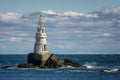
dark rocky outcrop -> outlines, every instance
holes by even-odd
[[[37,66],[42,65],[46,65],[51,64],[54,60],[56,62],[58,60],[56,55],[49,53],[45,53],[45,56],[44,54],[42,55],[35,53],[29,53],[27,59],[27,63],[31,63]],[[46,58],[46,59],[45,60],[45,58]]]
[[[65,59],[64,62],[64,66],[68,66],[80,68],[86,68],[86,67],[82,65],[77,62],[73,61],[69,59]]]
[[[54,54],[48,53],[44,55],[42,55],[35,53],[29,53],[27,59],[27,63],[20,64],[16,66],[5,66],[1,68],[10,68],[14,67],[23,68],[37,68],[35,67],[40,68],[56,68],[63,67],[68,68],[72,67],[79,68],[85,68],[87,67],[80,64],[77,62],[73,61],[69,59],[58,59],[56,55]],[[45,59],[46,56],[47,59]]]
[[[34,64],[30,63],[22,63],[24,64],[20,64],[16,67],[21,68],[35,68],[36,66]]]
[[[44,65],[45,67],[50,68],[57,68],[57,57],[53,54],[52,53],[46,61]]]
[[[57,56],[55,54],[47,53],[44,55],[45,54],[41,55],[36,53],[30,53],[28,54],[27,63],[25,64],[21,64],[16,67],[21,68],[36,68],[34,67],[43,68],[53,68],[66,67],[66,68],[69,67],[83,68],[87,68],[86,67],[82,65],[77,62],[73,61],[69,59],[59,60],[61,59],[58,60]],[[45,59],[46,56],[47,59]]]
[[[86,67],[76,62],[69,59],[61,60],[56,61],[51,59],[48,59],[50,60],[45,63],[47,64],[35,65],[31,63],[27,63],[18,65],[17,67],[20,68],[36,68],[34,67],[43,68],[57,68],[61,67],[70,68],[72,67],[77,68],[86,68]]]
[[[42,56],[36,53],[29,53],[27,59],[27,63],[29,63],[33,64],[37,66],[42,64]]]

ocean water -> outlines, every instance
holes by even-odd
[[[0,80],[120,80],[120,72],[101,72],[101,70],[108,69],[119,69],[120,67],[120,55],[80,55],[76,54],[72,55],[67,55],[63,54],[65,55],[58,55],[57,54],[58,58],[65,59],[71,59],[80,63],[88,67],[83,69],[79,68],[60,68],[44,69],[40,69],[36,68],[36,69],[15,68],[10,68],[6,69],[4,68],[0,68]],[[27,59],[27,55],[0,55],[0,66],[15,65],[21,64],[22,63],[26,63]]]

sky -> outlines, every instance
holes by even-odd
[[[35,40],[35,35],[37,30],[39,17],[41,13],[42,14],[45,28],[46,28],[47,38],[48,48],[49,52],[56,54],[120,54],[120,5],[120,1],[118,0],[63,0],[32,0],[4,0],[0,0],[0,50],[0,54],[27,54],[31,52],[33,52]]]

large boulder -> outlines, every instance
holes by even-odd
[[[33,64],[37,66],[37,65],[41,65],[42,63],[42,56],[36,53],[29,53],[27,59],[27,63],[29,63]]]
[[[48,57],[48,58],[43,65],[47,68],[57,68],[57,62],[58,60],[56,55],[52,54]]]
[[[42,58],[42,64],[47,64],[45,63],[49,60],[52,60],[57,61],[58,60],[56,55],[48,52],[43,53],[45,54],[41,54]]]
[[[27,59],[27,63],[31,63],[35,65],[36,66],[38,66],[43,65],[41,66],[45,65],[44,66],[54,65],[52,64],[57,62],[57,60],[58,60],[56,55],[54,54],[48,53],[48,52],[44,54],[33,53],[29,53]]]

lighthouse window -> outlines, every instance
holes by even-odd
[[[47,45],[44,45],[44,51],[47,51]]]
[[[45,34],[42,35],[45,36]]]
[[[44,29],[42,29],[42,33],[44,33]]]

